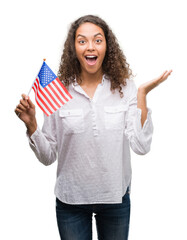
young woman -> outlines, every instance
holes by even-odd
[[[131,78],[132,74],[125,57],[120,48],[114,35],[108,25],[100,17],[90,15],[79,18],[71,26],[64,47],[58,76],[68,89],[73,99],[66,104],[52,115],[44,118],[44,124],[42,130],[38,127],[35,115],[35,106],[24,93],[15,111],[21,120],[25,123],[29,137],[30,145],[39,160],[46,165],[52,164],[58,158],[57,178],[55,188],[57,221],[60,235],[62,240],[92,240],[92,216],[95,212],[98,238],[106,240],[128,240],[130,209],[130,190],[131,178],[130,147],[138,154],[145,154],[150,150],[153,128],[151,117],[151,110],[146,107],[146,94],[160,83],[167,79],[172,70],[166,71],[159,77],[140,86],[137,90]]]

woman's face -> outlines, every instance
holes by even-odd
[[[80,63],[82,72],[80,73],[84,72],[90,74],[95,74],[101,72],[102,74],[102,64],[105,56],[106,50],[106,41],[104,33],[102,29],[98,26],[94,24],[87,22],[89,23],[84,23],[80,25],[76,32],[75,41],[75,48],[77,57]]]

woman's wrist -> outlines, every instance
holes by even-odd
[[[32,122],[28,124],[26,124],[27,132],[29,136],[29,137],[35,132],[37,128],[37,124],[35,120],[34,122]]]
[[[143,128],[143,126],[145,121],[147,117],[147,112],[148,112],[147,108],[146,99],[146,94],[145,89],[141,88],[139,88],[137,94],[137,108],[141,109],[142,112],[141,117],[141,123]]]
[[[148,92],[146,92],[145,88],[144,88],[140,86],[138,89],[138,90],[137,94],[142,97],[146,97],[146,96]]]

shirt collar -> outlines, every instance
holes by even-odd
[[[102,87],[104,84],[105,79],[106,80],[105,74],[104,73],[102,79],[101,83]],[[74,80],[76,81],[72,83],[73,88],[74,87],[79,85],[76,78]]]

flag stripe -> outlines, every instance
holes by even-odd
[[[40,85],[39,85],[37,93],[37,95],[39,99],[43,104],[45,107],[51,114],[55,111],[56,111],[53,107],[53,105],[52,107],[50,103],[44,94],[44,96],[43,96],[41,91],[40,90]]]
[[[72,99],[72,97],[68,91],[67,90],[57,76],[56,80],[60,86],[62,88],[63,88],[64,91],[69,98]]]
[[[46,103],[44,102],[39,94],[40,94],[39,89],[39,85],[37,85],[36,80],[34,84],[34,85],[36,89],[35,94],[35,98],[38,104],[43,107],[43,110],[44,108],[46,113],[47,111],[48,115],[49,115],[53,113],[55,111],[53,110],[51,111],[48,107]]]
[[[64,103],[60,102],[59,97],[55,95],[56,93],[52,90],[54,89],[50,88],[50,86],[46,86],[45,89],[47,89],[51,94],[59,105],[60,106],[64,105],[62,104]]]
[[[64,103],[61,98],[56,91],[56,88],[55,90],[51,84],[48,85],[48,86],[52,92],[53,92],[56,97],[61,103],[61,104],[65,104]]]
[[[55,104],[54,103],[51,99],[47,92],[46,92],[45,88],[43,88],[40,84],[38,79],[36,79],[38,85],[38,89],[40,90],[38,90],[43,96],[44,101],[45,99],[45,103],[47,101],[52,108],[52,112],[53,110],[56,111],[58,107],[53,105]]]
[[[35,95],[37,93],[38,89],[36,82],[34,83]]]
[[[34,83],[32,87],[32,88],[34,91],[35,92],[36,92],[36,88],[34,84],[36,83]]]
[[[55,80],[54,83],[56,83],[59,88],[60,90],[61,88],[62,93],[63,93],[67,100],[68,102],[70,99],[69,95],[67,95],[65,91],[64,91],[59,83],[59,81]]]
[[[62,102],[60,98],[53,89],[52,87],[51,90],[52,88],[52,93],[53,91],[55,95],[56,94],[56,97],[60,100],[59,104],[61,107],[64,103],[63,100]],[[37,90],[38,92],[38,84],[36,84],[36,80],[34,84],[35,86],[35,87]],[[48,86],[49,88],[49,90],[51,86],[49,83],[49,85],[45,87],[45,90]],[[37,93],[36,92],[36,94],[37,94]],[[47,112],[47,109],[46,110]]]
[[[59,87],[55,81],[52,82],[52,83],[56,88],[61,95],[63,96],[64,100],[68,101],[68,100],[63,92]]]
[[[50,92],[46,86],[45,89],[45,90],[52,100],[53,102],[57,107],[57,109],[61,107],[62,106],[58,104],[58,103]]]
[[[48,116],[51,114],[49,113],[47,112],[49,111],[45,111],[47,110],[41,106],[43,105],[41,103],[37,98],[36,96],[36,101],[38,105],[44,113]]]
[[[37,103],[44,112],[45,114],[49,116],[51,114],[46,108],[40,100],[37,95],[37,90],[35,93],[35,98]]]
[[[51,114],[47,113],[49,112],[44,110],[46,109],[42,107],[36,96],[36,89],[33,87],[32,87],[35,93],[35,99],[38,105],[44,113],[48,116]]]
[[[44,100],[43,100],[41,95],[39,91],[36,92],[37,100],[38,98],[43,105],[44,107],[45,105],[45,110],[46,108],[48,112],[52,114],[53,113],[49,107],[51,105],[47,105]]]
[[[63,104],[65,104],[67,102],[58,90],[53,83],[52,85],[51,83],[51,87],[52,87],[54,91],[60,99]]]

